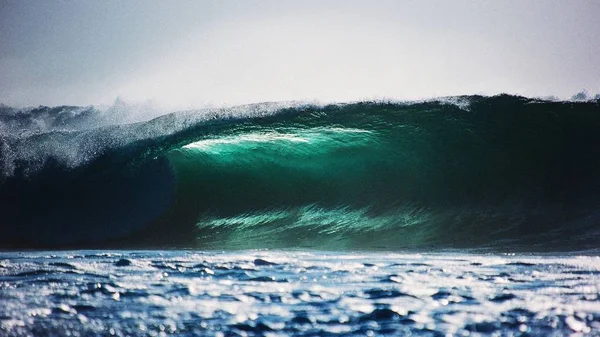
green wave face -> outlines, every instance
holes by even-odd
[[[280,129],[260,130],[217,138],[213,138],[192,143],[172,152],[168,156],[175,168],[176,175],[180,182],[180,192],[187,196],[182,199],[199,200],[198,207],[215,210],[234,209],[239,205],[239,211],[254,207],[268,207],[276,205],[294,205],[300,202],[315,202],[315,198],[345,203],[348,196],[357,194],[362,191],[353,191],[355,184],[348,184],[347,178],[359,178],[373,180],[370,176],[374,167],[383,160],[377,157],[385,150],[378,150],[380,138],[371,131],[356,129],[331,128],[303,129]]]
[[[582,217],[595,215],[595,203],[584,200],[588,195],[589,183],[598,180],[593,173],[599,162],[584,147],[585,141],[600,142],[591,125],[578,124],[590,118],[594,107],[572,111],[564,105],[547,103],[531,104],[512,98],[503,98],[493,102],[485,100],[466,109],[447,104],[404,105],[392,104],[362,104],[322,108],[248,121],[207,132],[185,145],[170,151],[167,156],[174,168],[178,189],[177,204],[168,217],[172,223],[195,223],[196,235],[189,245],[214,248],[308,247],[330,249],[479,246],[502,242],[523,243],[556,239],[556,234],[578,232]],[[576,162],[586,162],[586,167],[573,167]],[[598,116],[593,121],[598,126]],[[570,127],[575,122],[577,130]]]
[[[394,207],[393,214],[375,214],[374,210],[386,206],[385,198],[393,198],[395,193],[387,188],[386,176],[376,174],[382,168],[390,165],[400,153],[391,153],[384,135],[368,129],[333,127],[306,128],[267,128],[195,142],[169,153],[179,182],[179,200],[183,200],[181,208],[189,212],[189,218],[198,213],[197,226],[199,230],[198,244],[204,247],[218,248],[224,246],[237,248],[302,246],[315,247],[344,248],[365,244],[363,238],[355,242],[358,234],[374,232],[381,236],[383,230],[394,230],[404,216],[404,226],[416,221],[411,214],[414,210],[403,210],[401,215]]]

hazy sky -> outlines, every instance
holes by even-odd
[[[379,98],[411,99],[460,94],[493,94],[503,92],[533,96],[554,95],[565,98],[585,88],[592,94],[600,92],[600,1],[587,0],[491,1],[305,1],[172,1],[44,1],[0,0],[0,102],[11,105],[110,104],[116,97],[136,101],[153,100],[164,105],[182,107],[247,103],[278,100],[351,100]]]

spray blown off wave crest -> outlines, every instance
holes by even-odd
[[[501,246],[526,246],[541,249],[595,248],[600,230],[599,198],[600,194],[600,108],[598,102],[549,102],[504,95],[493,97],[459,97],[445,100],[410,103],[367,102],[324,106],[272,104],[247,106],[226,110],[176,113],[141,123],[86,129],[51,131],[22,136],[10,134],[2,138],[3,175],[1,189],[4,235],[3,246],[112,245],[146,247],[258,248],[271,247],[306,247],[341,249],[380,248],[429,248]]]

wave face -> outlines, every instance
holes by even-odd
[[[600,235],[600,104],[596,102],[553,102],[503,95],[492,97],[469,96],[433,101],[405,103],[366,102],[334,105],[263,104],[226,109],[175,113],[146,122],[90,128],[52,129],[41,132],[7,133],[1,140],[2,175],[0,189],[3,234],[0,241],[4,247],[93,246],[202,248],[207,249],[304,247],[322,249],[429,249],[489,247],[544,250],[597,249]]]

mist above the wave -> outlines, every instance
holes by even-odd
[[[14,1],[6,3],[0,16],[0,74],[0,102],[11,105],[111,104],[116,96],[130,102],[151,102],[168,110],[227,106],[267,101],[318,100],[323,102],[389,98],[407,100],[465,94],[495,94],[504,92],[532,97],[552,95],[564,99],[586,88],[591,94],[600,92],[600,66],[595,58],[600,49],[596,42],[599,31],[595,21],[600,5],[590,2],[526,2],[485,3],[432,1],[418,2],[380,1],[374,4],[359,1],[257,2],[96,2],[28,4]]]

